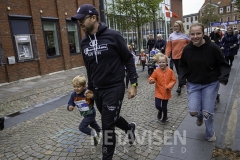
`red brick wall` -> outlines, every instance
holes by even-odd
[[[171,0],[171,8],[172,12],[176,13],[179,17],[177,18],[172,18],[171,21],[171,27],[174,25],[175,21],[180,20],[182,21],[183,12],[182,9],[182,0]]]
[[[7,62],[5,66],[0,66],[0,83],[16,81],[20,79],[27,78],[39,75],[44,75],[50,73],[82,66],[84,65],[81,54],[71,55],[70,52],[68,42],[68,37],[66,25],[66,18],[71,18],[71,16],[75,14],[78,7],[83,4],[87,3],[94,4],[99,11],[99,1],[93,0],[69,0],[65,1],[59,0],[43,0],[39,1],[33,0],[0,0],[0,37],[2,40],[2,47],[4,52],[4,56]],[[37,60],[26,62],[18,62],[10,66],[7,61],[7,57],[11,56],[15,56],[14,47],[8,17],[9,14],[15,15],[32,16],[33,29],[33,33],[36,37],[38,54],[39,54],[39,59]],[[46,54],[41,17],[45,17],[58,18],[59,20],[58,24],[59,24],[58,36],[59,40],[60,52],[61,55],[58,57],[47,58]],[[81,30],[79,36],[80,40],[84,34]],[[7,9],[7,6],[11,8],[9,12]],[[42,13],[39,11],[42,10]]]

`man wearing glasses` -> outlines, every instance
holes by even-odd
[[[72,17],[72,21],[77,21],[86,35],[82,40],[80,44],[83,58],[86,67],[88,79],[88,90],[84,93],[94,93],[94,99],[97,107],[101,115],[103,135],[102,158],[104,160],[111,160],[114,153],[116,143],[115,126],[125,131],[128,135],[129,143],[133,144],[135,140],[135,128],[136,126],[134,122],[128,123],[124,118],[120,116],[120,112],[125,90],[124,78],[125,74],[125,66],[128,73],[131,84],[132,84],[128,92],[128,98],[132,98],[136,96],[137,92],[137,75],[133,57],[128,49],[123,37],[117,31],[108,29],[104,23],[98,23],[98,12],[95,7],[90,4],[84,4],[78,8],[77,13]]]

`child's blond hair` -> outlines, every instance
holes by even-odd
[[[86,86],[86,81],[87,81],[85,76],[81,75],[76,76],[75,78],[73,78],[72,82],[73,86]]]
[[[165,58],[166,63],[168,63],[168,59],[167,56],[161,53],[156,54],[154,57],[153,57],[155,62],[157,62],[161,56],[162,59],[163,58]]]

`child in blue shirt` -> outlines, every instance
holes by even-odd
[[[101,129],[100,127],[96,121],[95,116],[96,118],[96,111],[94,107],[94,105],[93,94],[88,93],[88,94],[85,95],[85,91],[87,90],[86,84],[86,80],[85,76],[79,75],[80,76],[76,76],[72,81],[74,91],[71,95],[70,100],[69,98],[67,109],[72,112],[75,106],[79,109],[81,115],[84,117],[82,121],[79,126],[79,130],[84,133],[88,135],[93,136],[94,143],[95,147],[98,143],[97,136],[99,137],[100,131],[101,133]],[[93,128],[89,128],[89,124],[91,127]]]

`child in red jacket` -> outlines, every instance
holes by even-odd
[[[158,66],[160,67],[156,68],[152,74],[148,79],[149,84],[154,84],[155,82],[155,105],[158,110],[157,118],[160,120],[162,117],[161,123],[164,124],[166,123],[168,119],[167,114],[167,105],[168,101],[171,97],[171,91],[176,82],[176,79],[173,70],[171,70],[168,66],[167,68],[168,61],[167,56],[161,53],[155,55],[156,64],[160,65]],[[163,119],[162,116],[162,112],[163,114]]]

